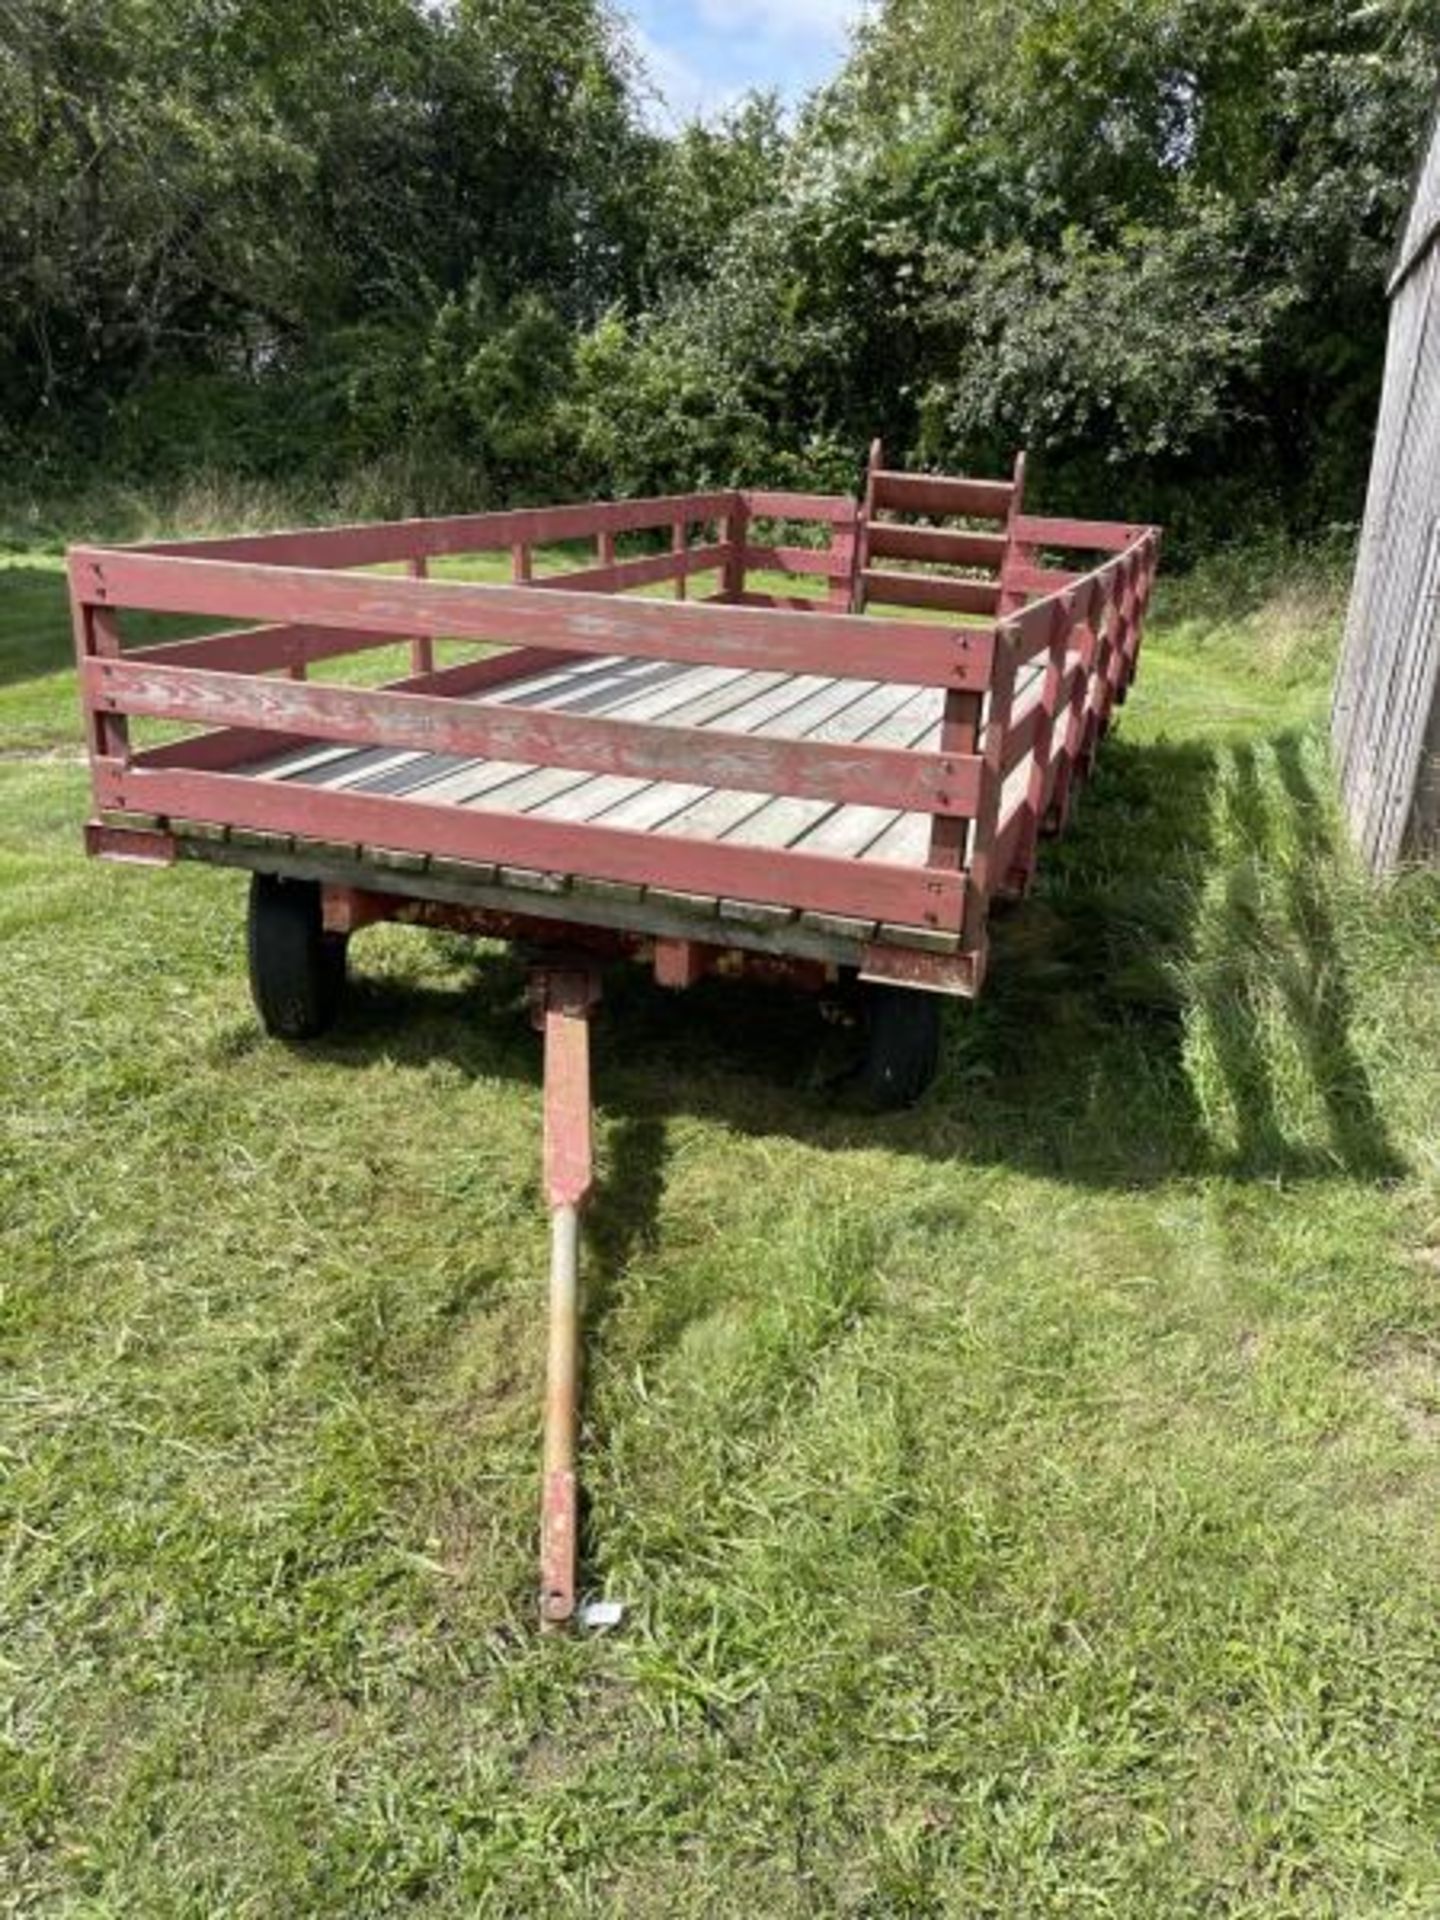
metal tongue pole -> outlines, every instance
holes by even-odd
[[[551,1218],[550,1308],[544,1436],[540,1603],[542,1630],[553,1631],[571,1620],[575,1612],[578,1521],[576,1458],[579,1381],[579,1222],[593,1180],[589,1048],[590,1015],[599,997],[599,974],[585,964],[552,963],[537,966],[531,973],[532,998],[544,1043],[544,1177]]]

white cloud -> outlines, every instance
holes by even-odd
[[[646,119],[657,132],[670,132],[695,119],[712,119],[743,97],[744,89],[733,85],[720,86],[706,76],[697,65],[673,47],[662,44],[632,18],[630,31],[654,90],[654,97],[641,103]]]
[[[647,120],[659,131],[669,131],[696,118],[711,120],[739,101],[748,90],[773,88],[792,103],[838,68],[848,48],[850,30],[866,12],[870,0],[637,0],[626,8],[633,42],[641,57],[655,96],[645,106]]]
[[[849,29],[864,10],[863,0],[698,0],[696,11],[703,23],[717,31],[752,33],[764,38],[792,42],[818,37],[835,50],[845,46]]]

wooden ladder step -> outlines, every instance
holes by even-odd
[[[961,530],[913,526],[873,520],[867,526],[869,554],[877,558],[894,558],[956,566],[1001,567],[1008,544],[1004,535]]]
[[[879,470],[872,473],[871,505],[875,511],[886,509],[945,517],[958,517],[1006,520],[1014,495],[1014,483]]]
[[[994,616],[998,609],[1001,588],[994,582],[867,569],[861,574],[867,601]]]

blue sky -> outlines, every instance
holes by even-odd
[[[750,88],[774,88],[790,103],[837,71],[847,47],[847,24],[860,13],[862,0],[622,0],[653,83],[662,98],[651,115],[659,125],[672,127],[700,114],[711,115]]]

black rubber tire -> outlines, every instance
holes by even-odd
[[[289,1040],[314,1039],[329,1029],[338,1014],[346,982],[347,937],[324,931],[320,889],[315,882],[254,873],[249,896],[247,952],[252,999],[267,1034]]]
[[[867,985],[865,992],[865,1050],[859,1073],[860,1088],[868,1102],[883,1111],[908,1107],[918,1101],[933,1081],[939,1064],[942,1014],[942,997],[925,991],[876,983]]]

